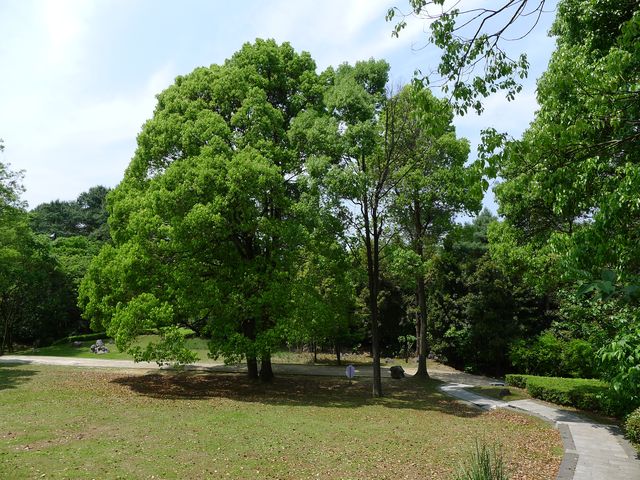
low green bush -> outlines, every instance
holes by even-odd
[[[640,444],[640,406],[630,414],[627,418],[625,425],[625,431],[628,438],[635,443]]]
[[[526,388],[526,384],[527,380],[532,375],[514,374],[507,374],[505,378],[506,384],[512,386],[519,388]]]
[[[532,397],[561,405],[570,406],[581,409],[609,414],[619,414],[618,410],[609,395],[610,391],[607,383],[600,380],[592,379],[549,377],[544,377],[529,375],[510,374],[506,376],[506,384],[521,388],[525,388]]]

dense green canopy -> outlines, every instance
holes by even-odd
[[[259,40],[245,46],[222,65],[213,65],[177,78],[174,84],[159,95],[154,117],[146,123],[138,138],[138,148],[122,182],[110,197],[111,231],[115,246],[104,249],[83,285],[81,300],[95,327],[103,326],[125,347],[141,329],[183,324],[211,338],[211,352],[230,360],[246,356],[252,374],[256,358],[261,357],[265,376],[270,376],[268,363],[271,350],[282,336],[279,326],[289,313],[292,283],[300,249],[313,219],[307,204],[304,170],[305,151],[292,143],[290,129],[299,115],[320,105],[322,89],[310,55],[293,51],[291,45]],[[149,318],[141,312],[155,311]]]

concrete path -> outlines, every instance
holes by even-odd
[[[468,374],[450,369],[443,370],[429,369],[430,376],[446,383],[440,388],[444,393],[484,409],[509,408],[537,416],[550,422],[560,431],[565,449],[565,453],[557,480],[640,480],[640,461],[636,452],[630,444],[626,441],[618,428],[614,426],[599,424],[559,407],[534,400],[523,400],[506,402],[481,396],[466,390],[473,386],[488,386],[498,381],[491,378]],[[0,356],[0,364],[37,364],[105,368],[156,370],[162,368],[154,363],[137,363],[127,360],[121,360],[15,355]],[[273,363],[273,369],[276,374],[337,376],[345,376],[345,367],[284,364]],[[192,370],[200,370],[230,372],[246,372],[246,367],[242,365],[225,365],[220,362],[197,362],[185,368]],[[372,368],[369,366],[357,366],[356,377],[372,377]],[[385,378],[390,376],[389,367],[385,366],[382,373]],[[416,369],[403,367],[408,375],[414,374]]]
[[[29,355],[6,355],[0,357],[0,363],[53,365],[101,368],[136,369],[147,370],[172,369],[168,366],[162,367],[153,362],[136,362],[129,360],[118,360],[102,358],[64,357]],[[272,366],[275,374],[295,375],[307,375],[339,377],[345,377],[346,361],[344,366],[297,364],[287,364],[273,363]],[[205,361],[185,366],[185,370],[195,370],[227,372],[246,372],[246,364],[226,365],[222,362],[212,361]],[[468,382],[474,380],[469,375],[452,370],[429,370],[430,374],[435,378],[452,381],[462,375],[463,380]],[[373,376],[372,366],[356,366],[356,377],[362,377],[369,378]],[[382,369],[382,377],[390,377],[389,366],[384,365]],[[415,368],[409,367],[403,367],[408,376],[415,374]]]
[[[537,416],[550,422],[560,431],[563,441],[565,453],[557,479],[562,480],[640,480],[640,460],[638,454],[625,438],[617,426],[600,424],[560,407],[530,399],[506,402],[481,396],[466,390],[473,385],[458,383],[441,386],[441,391],[484,409],[510,408]]]

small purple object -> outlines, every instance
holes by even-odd
[[[355,368],[352,364],[349,364],[346,368],[346,375],[350,380],[354,378],[355,376],[356,369]]]

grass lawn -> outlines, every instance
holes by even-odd
[[[345,379],[281,376],[270,385],[251,382],[242,374],[160,371],[148,372],[25,365],[1,365],[0,370],[0,478],[102,478],[115,479],[163,478],[394,479],[449,479],[474,448],[475,438],[499,442],[515,479],[554,479],[563,453],[558,432],[541,420],[505,410],[482,412],[452,400],[437,391],[435,380],[425,384],[412,379],[385,382],[386,398],[371,399],[369,381],[354,382],[350,387]]]

